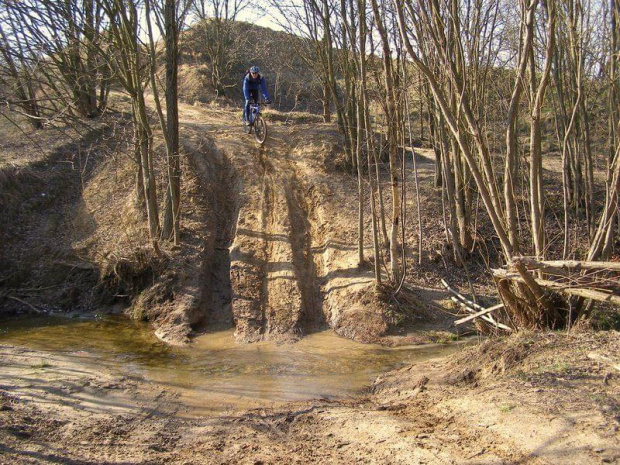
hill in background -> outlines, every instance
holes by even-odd
[[[252,65],[258,65],[267,81],[268,89],[272,96],[274,108],[283,111],[293,110],[320,113],[322,110],[320,81],[304,62],[302,55],[311,53],[311,43],[303,38],[284,32],[276,31],[244,22],[230,21],[218,24],[213,20],[206,20],[192,25],[183,35],[180,48],[181,52],[179,79],[179,90],[181,98],[190,103],[197,102],[207,103],[215,101],[232,104],[240,104],[243,100],[241,86],[247,69]]]

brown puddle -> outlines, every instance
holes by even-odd
[[[278,345],[268,342],[241,345],[235,343],[232,329],[201,335],[188,347],[170,347],[160,342],[153,334],[149,325],[117,317],[106,317],[102,319],[73,319],[61,317],[21,318],[0,320],[0,343],[40,350],[69,354],[90,366],[103,366],[122,375],[138,376],[179,392],[181,401],[190,409],[189,415],[217,414],[261,406],[275,406],[284,402],[324,398],[341,398],[354,395],[370,385],[377,375],[400,366],[447,355],[464,346],[461,342],[442,345],[389,348],[376,345],[366,345],[342,338],[329,331],[312,334],[292,345]]]

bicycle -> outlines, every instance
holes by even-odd
[[[247,127],[248,134],[252,134],[252,129],[254,129],[255,138],[258,143],[262,145],[266,138],[267,132],[267,128],[266,124],[264,120],[260,114],[260,106],[267,103],[250,103],[249,121],[250,123]]]

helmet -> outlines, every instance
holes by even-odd
[[[255,65],[250,68],[250,73],[259,73],[259,68]]]

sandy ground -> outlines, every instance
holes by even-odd
[[[447,358],[413,365],[380,376],[368,392],[354,399],[300,402],[273,409],[262,409],[194,419],[173,390],[138,378],[124,378],[106,369],[94,369],[77,356],[59,355],[7,346],[0,347],[2,378],[0,382],[0,463],[190,463],[275,463],[390,463],[399,464],[446,463],[490,464],[494,463],[569,464],[620,463],[620,372],[615,366],[620,347],[619,334],[612,333],[522,334],[503,340],[488,341]]]

